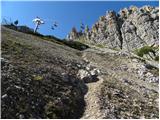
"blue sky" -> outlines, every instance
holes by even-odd
[[[158,6],[159,5],[158,1],[138,1],[140,2],[134,1],[127,1],[129,2],[121,1],[117,1],[113,2],[109,1],[103,1],[99,2],[97,1],[91,2],[87,1],[75,2],[67,2],[62,1],[58,2],[54,1],[43,2],[45,1],[33,2],[30,1],[26,2],[11,2],[3,1],[1,4],[2,8],[1,9],[2,16],[0,17],[5,18],[8,20],[14,21],[18,19],[19,21],[19,25],[26,25],[32,28],[34,28],[34,24],[33,24],[32,20],[37,16],[41,17],[45,22],[46,24],[40,26],[40,29],[37,31],[43,34],[52,35],[53,35],[60,38],[65,38],[66,36],[70,31],[73,26],[75,26],[78,30],[80,27],[80,23],[82,22],[90,27],[98,20],[100,16],[105,15],[106,11],[109,10],[114,10],[117,12],[121,9],[125,7],[128,7],[132,5],[136,5],[136,6],[140,7],[144,5]],[[51,28],[53,21],[57,21],[59,25],[58,28],[53,31]]]

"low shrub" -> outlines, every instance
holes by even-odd
[[[155,54],[155,48],[150,46],[145,46],[139,49],[136,49],[135,52],[138,56],[143,57],[144,54],[149,54],[150,51],[151,53]]]
[[[159,56],[156,56],[155,59],[155,61],[159,61]]]
[[[81,50],[85,50],[85,49],[89,48],[89,46],[80,42],[76,41],[63,41],[64,44],[75,49]]]

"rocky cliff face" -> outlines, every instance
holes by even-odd
[[[129,45],[128,50],[134,50],[134,49],[142,47],[146,45],[158,45],[159,37],[158,30],[159,32],[159,10],[158,8],[154,8],[149,6],[145,6],[141,8],[139,8],[139,9],[135,7],[131,7],[128,11],[124,11],[128,13],[127,17],[124,21],[121,28],[122,35],[124,43],[123,48],[126,49],[127,49],[127,45],[128,47]],[[120,15],[122,16],[122,11]],[[123,17],[120,18],[123,19]],[[129,13],[130,10],[130,15]]]
[[[94,44],[102,44],[109,48],[120,50],[120,49],[131,52],[138,48],[140,48],[147,45],[152,46],[150,45],[157,46],[158,46],[159,35],[158,30],[159,32],[159,9],[158,7],[144,6],[140,8],[138,8],[135,6],[131,6],[130,8],[126,8],[122,9],[117,15],[114,11],[107,11],[105,16],[100,17],[100,19],[92,26],[91,30],[88,31],[83,34],[84,39],[88,39],[86,41],[91,43]],[[80,36],[75,36],[71,38],[79,37]]]

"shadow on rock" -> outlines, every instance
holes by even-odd
[[[94,76],[90,76],[88,79],[88,77],[84,77],[83,80],[85,83],[97,82],[99,80],[98,77],[97,79],[98,75],[92,75]]]

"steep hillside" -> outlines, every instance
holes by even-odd
[[[2,56],[1,60],[2,70],[2,85],[1,104],[2,118],[54,118],[133,118],[159,118],[158,95],[159,70],[157,66],[158,62],[153,63],[147,59],[145,59],[134,54],[130,54],[127,52],[121,51],[90,45],[90,49],[85,45],[75,43],[72,41],[63,42],[50,38],[46,38],[15,31],[4,27],[2,27]],[[79,50],[73,48],[77,47],[83,48]]]
[[[82,89],[85,85],[79,79],[76,75],[78,71],[79,67],[83,67],[86,63],[80,58],[81,52],[63,45],[48,41],[39,37],[19,32],[3,27],[2,28],[2,76],[2,118],[79,118],[82,113],[83,113],[84,101],[83,97],[84,93]]]

